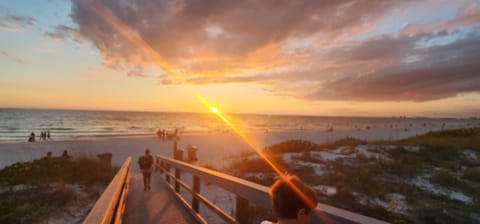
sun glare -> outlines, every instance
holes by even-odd
[[[152,57],[159,66],[166,71],[167,74],[184,84],[199,100],[206,108],[210,108],[213,113],[215,114],[252,148],[254,150],[262,157],[265,161],[282,179],[286,179],[284,172],[281,168],[266,152],[262,151],[260,145],[254,140],[249,138],[241,129],[235,125],[220,111],[215,107],[214,107],[200,94],[190,86],[187,80],[186,80],[168,63],[146,42],[132,29],[118,18],[110,11],[103,6],[100,2],[92,1],[86,1],[87,5],[90,7],[108,23],[128,40],[135,45],[148,56]],[[288,181],[287,182],[292,188],[309,206],[313,208],[316,206],[310,198],[308,198],[300,189]]]

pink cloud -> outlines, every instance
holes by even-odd
[[[411,1],[307,1],[195,1],[191,0],[175,1],[159,1],[134,0],[130,1],[104,1],[104,5],[133,30],[175,69],[181,69],[187,81],[192,84],[227,83],[254,83],[264,85],[266,89],[280,95],[288,95],[315,100],[381,101],[386,100],[411,101],[425,101],[451,97],[461,93],[479,91],[478,81],[479,67],[475,64],[480,58],[478,52],[480,31],[476,28],[465,37],[454,36],[448,29],[458,29],[466,26],[477,27],[479,11],[477,4],[471,4],[461,10],[455,18],[437,23],[427,24],[410,24],[397,34],[384,34],[364,39],[354,38],[372,30],[386,14],[396,10]],[[141,67],[156,63],[115,30],[88,6],[89,0],[74,0],[71,16],[77,28],[63,28],[59,31],[73,31],[90,43],[102,54],[105,65],[111,68],[124,71],[130,76],[141,77],[146,76]],[[448,36],[452,42],[443,45],[422,47],[420,43],[434,40]],[[158,85],[170,85],[179,83],[169,77],[161,76]]]

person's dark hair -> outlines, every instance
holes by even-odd
[[[316,193],[308,186],[304,183],[297,177],[292,175],[286,175],[283,179],[281,178],[276,181],[272,186],[270,190],[270,195],[272,199],[272,203],[274,212],[278,219],[293,219],[297,218],[297,214],[300,209],[304,208],[307,214],[314,208],[318,202],[317,201]],[[293,189],[298,189],[304,196],[300,196],[299,192]],[[311,200],[306,202],[306,199]]]
[[[145,151],[146,154],[150,154],[150,150],[147,148]]]

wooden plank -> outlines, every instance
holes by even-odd
[[[193,176],[193,187],[192,204],[192,208],[197,214],[199,211],[199,201],[196,195],[200,193],[200,178],[197,176]]]
[[[125,184],[124,190],[122,192],[122,196],[121,196],[118,208],[118,210],[116,214],[114,223],[117,224],[122,224],[122,222],[123,216],[125,211],[126,203],[128,192],[130,188],[129,186],[131,178],[130,172],[128,172],[127,177]]]
[[[165,183],[165,184],[170,191],[170,193],[176,197],[183,205],[186,209],[195,219],[197,223],[205,224],[209,224],[208,223],[199,213],[194,212],[190,205],[188,203],[180,194],[176,193],[172,185]]]
[[[236,197],[236,214],[235,216],[237,221],[241,224],[248,224],[249,218],[249,201],[246,199],[238,195]]]
[[[330,219],[323,214],[328,214],[336,216],[336,218],[339,218],[343,221],[337,223],[349,223],[372,224],[387,224],[389,223],[378,219],[377,219],[365,216],[357,213],[351,212],[347,210],[342,209],[331,206],[325,204],[319,203],[315,209],[314,211],[320,219],[325,219],[322,221],[327,221]]]
[[[139,169],[132,169],[132,178],[130,184],[130,190],[127,199],[126,209],[123,218],[123,224],[156,223],[168,223],[183,224],[198,223],[197,219],[190,213],[171,191],[168,185],[163,179],[161,174],[157,172],[152,173],[151,191],[144,191],[143,186],[143,178]]]
[[[271,210],[272,208],[271,200],[268,192],[270,188],[254,183],[212,170],[196,166],[180,161],[173,160],[160,155],[156,157],[168,166],[176,169],[180,169],[184,172],[189,173],[207,182],[209,182],[235,194],[240,197],[260,207]],[[321,223],[342,223],[361,223],[386,224],[387,222],[369,217],[356,213],[324,204],[319,203],[314,211],[320,219]],[[198,195],[199,199],[215,211],[216,206],[210,206],[209,201],[206,202],[202,199],[206,199],[202,195]]]
[[[181,170],[179,168],[175,168],[175,190],[178,194],[180,191],[180,186],[179,181],[181,173]]]
[[[224,189],[248,199],[255,204],[263,208],[272,209],[271,204],[270,197],[268,193],[269,188],[246,180],[228,175],[223,173],[201,167],[196,166],[180,161],[173,160],[162,156],[157,156],[172,168],[179,168],[183,171],[197,176],[204,181],[212,183],[223,188]]]
[[[114,215],[115,210],[119,201],[129,169],[131,161],[131,157],[128,157],[122,166],[100,197],[83,222],[85,224],[97,223],[100,224],[110,224]]]

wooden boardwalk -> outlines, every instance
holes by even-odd
[[[152,173],[151,190],[146,192],[143,189],[143,178],[139,169],[132,164],[131,176],[125,212],[123,218],[123,223],[130,224],[147,223],[173,223],[177,224],[186,223],[198,223],[175,196],[171,192],[171,191],[158,172]]]

